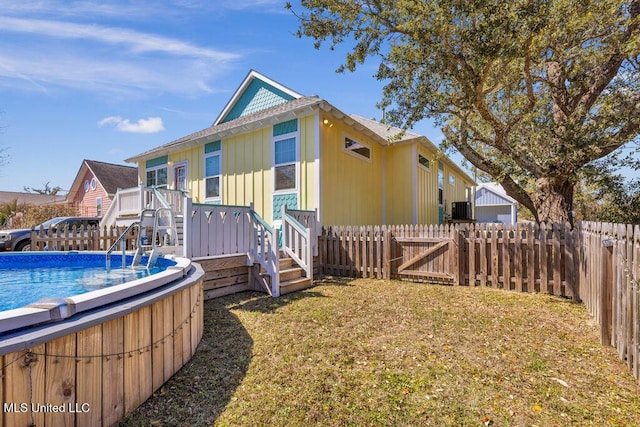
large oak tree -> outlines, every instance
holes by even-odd
[[[471,163],[500,182],[509,194],[532,212],[538,221],[572,222],[573,189],[582,168],[597,159],[603,158],[636,138],[640,129],[639,54],[640,50],[639,23],[640,0],[478,0],[301,0],[302,10],[293,10],[301,21],[297,36],[314,38],[316,49],[326,42],[332,48],[345,42],[350,47],[341,71],[351,70],[372,56],[380,62],[376,77],[385,82],[380,106],[389,110],[385,116],[390,123],[408,128],[428,116],[443,128],[447,143],[459,150]]]

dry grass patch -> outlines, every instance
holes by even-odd
[[[611,348],[600,346],[597,327],[582,305],[544,295],[520,294],[484,288],[449,287],[393,281],[325,279],[312,289],[275,299],[252,293],[238,294],[205,303],[205,336],[194,358],[150,399],[124,421],[123,425],[358,425],[511,426],[640,425],[640,398],[638,385]]]

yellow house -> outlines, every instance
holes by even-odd
[[[250,71],[212,126],[127,159],[139,166],[139,180],[144,185],[186,190],[196,203],[247,205],[252,202],[256,211],[269,223],[278,222],[283,204],[292,209],[317,210],[318,221],[325,225],[432,224],[442,223],[451,216],[452,202],[471,202],[474,181],[447,157],[438,154],[438,149],[425,137],[408,131],[397,138],[400,130],[371,119],[346,114],[318,96],[304,96],[255,71]]]

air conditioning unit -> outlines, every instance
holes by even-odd
[[[471,202],[464,201],[462,202],[452,202],[452,220],[472,220],[472,209]]]

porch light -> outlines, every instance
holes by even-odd
[[[327,119],[326,118],[323,120],[323,124],[325,125],[329,125],[327,126],[331,127],[333,126],[333,123],[332,123]]]

